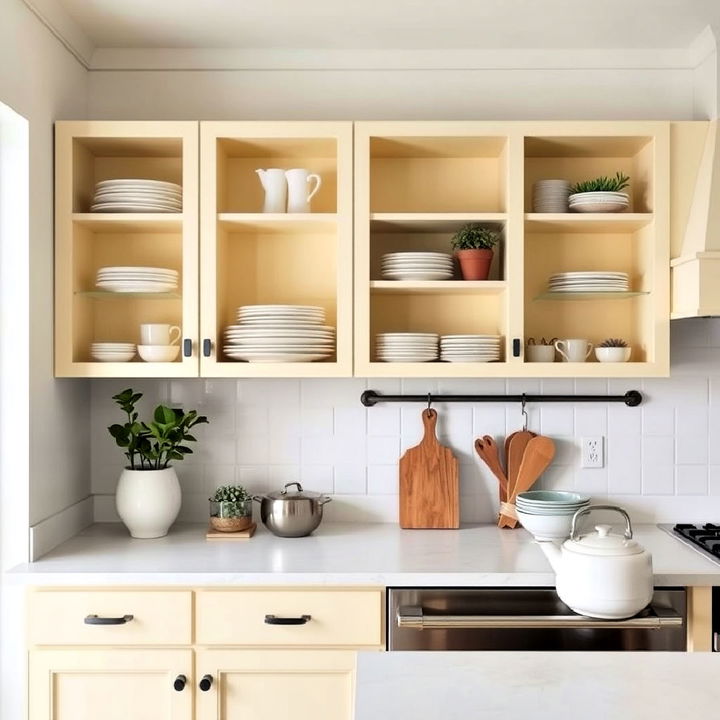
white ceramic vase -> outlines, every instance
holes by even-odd
[[[140,470],[124,469],[119,479],[116,494],[116,505],[117,511],[132,537],[146,539],[166,536],[169,529],[177,517],[181,506],[181,489],[174,467],[168,467],[160,470]]]

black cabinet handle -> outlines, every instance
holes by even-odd
[[[183,339],[183,353],[184,357],[192,357],[192,339],[188,338]]]
[[[299,617],[278,617],[274,615],[268,614],[265,616],[264,623],[272,625],[303,625],[312,619],[310,615],[303,615]]]
[[[174,689],[179,692],[184,689],[187,682],[186,676],[182,674],[179,674],[174,681],[173,685]]]
[[[123,625],[133,620],[134,616],[132,615],[125,615],[121,617],[100,617],[97,615],[89,615],[84,618],[84,623],[88,625]]]
[[[205,674],[199,683],[199,689],[204,692],[209,691],[212,685],[213,681],[213,677],[209,674]]]
[[[203,339],[203,357],[210,357],[212,349],[212,341],[208,338]]]
[[[520,357],[521,351],[521,342],[520,338],[514,338],[513,341],[512,347],[513,357]]]

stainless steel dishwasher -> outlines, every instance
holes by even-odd
[[[683,588],[656,588],[651,606],[637,616],[623,621],[596,620],[575,614],[559,598],[553,588],[390,588],[388,594],[388,649],[392,651],[483,651],[487,650],[588,651],[686,651],[686,594]]]

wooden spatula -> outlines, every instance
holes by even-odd
[[[514,503],[518,494],[529,490],[550,464],[555,454],[555,445],[551,438],[538,436],[531,439],[526,446],[517,479],[510,501]]]
[[[420,444],[407,450],[400,460],[399,467],[400,483],[399,492],[400,524],[401,528],[459,528],[459,496],[458,463],[450,449],[439,444],[436,436],[437,412],[433,409],[429,408],[423,411],[424,436]]]
[[[507,488],[508,482],[500,461],[497,445],[491,436],[486,435],[482,439],[476,438],[474,445],[477,453],[498,480],[500,489],[500,496],[502,502],[507,496]]]
[[[536,437],[536,434],[526,430],[522,430],[514,433],[507,447],[507,459],[508,497],[512,496],[526,447],[532,438]]]

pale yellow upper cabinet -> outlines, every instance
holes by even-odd
[[[352,376],[352,122],[206,122],[201,124],[201,375],[208,377],[262,377]],[[223,350],[225,328],[236,323],[237,310],[241,305],[280,304],[320,306],[325,310],[327,325],[337,327],[336,352],[327,360],[311,362],[249,362],[233,360]],[[263,212],[265,194],[256,170],[304,169],[321,177],[322,184],[310,203],[310,212]]]
[[[362,122],[355,125],[355,374],[362,376],[661,376],[669,373],[668,231],[669,131],[668,123],[594,122],[503,123],[487,122]],[[457,272],[452,280],[400,281],[381,278],[381,258],[385,253],[403,251],[451,251],[451,235],[466,222],[477,222],[504,230],[488,281],[463,281]],[[378,332],[431,332],[439,334],[489,334],[502,336],[500,363],[380,362],[376,348]],[[532,186],[539,179],[564,179],[573,182],[619,172],[631,176],[629,211],[615,214],[533,213]],[[586,363],[529,363],[524,356],[529,338],[584,338],[597,345],[607,338],[623,338],[633,349],[630,363],[598,363],[593,353]],[[569,271],[619,271],[629,273],[632,292],[574,295],[547,294],[548,279],[553,273]]]
[[[56,124],[55,291],[55,375],[61,377],[182,377],[198,375],[198,122],[89,122],[60,122]],[[144,179],[166,181],[182,186],[182,212],[144,213],[90,212],[97,182],[113,179]],[[98,362],[91,357],[91,343],[140,343],[140,324],[164,323],[181,327],[181,350],[174,362],[143,362],[136,356],[133,362]],[[150,267],[176,270],[179,278],[177,289],[169,292],[110,292],[96,287],[97,270],[110,266]]]

